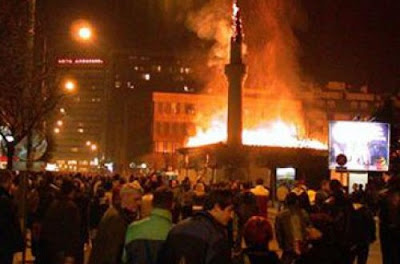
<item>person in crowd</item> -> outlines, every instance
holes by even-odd
[[[246,245],[246,247],[243,252],[245,257],[245,263],[252,264],[279,264],[280,261],[276,253],[269,249],[269,244],[273,237],[272,226],[266,218],[258,216],[252,216],[246,223],[244,229],[244,238]]]
[[[194,195],[195,195],[193,191],[191,189],[190,182],[183,182],[182,185],[183,193],[182,191],[181,206],[181,216],[182,220],[183,220],[193,215],[193,211]]]
[[[59,196],[56,200],[52,202],[43,219],[40,237],[38,263],[44,264],[51,263],[57,264],[72,263],[80,264],[78,261],[81,250],[80,236],[81,218],[79,209],[74,201],[75,191],[75,187],[73,183],[70,179],[64,179],[62,182]]]
[[[13,254],[24,249],[24,242],[17,216],[17,208],[14,206],[10,191],[12,183],[12,179],[13,175],[10,171],[2,171],[0,174],[0,246],[0,263],[5,264],[13,264]]]
[[[355,195],[352,196],[352,202],[354,210],[353,209],[351,219],[352,231],[352,235],[353,245],[351,249],[351,263],[354,263],[357,258],[357,264],[366,264],[368,259],[369,250],[370,244],[376,240],[376,231],[375,222],[371,211],[366,207],[364,199],[362,193],[358,191]]]
[[[144,194],[142,197],[141,210],[141,217],[144,218],[150,216],[151,212],[153,208],[152,202],[153,200],[153,195],[152,190],[150,185],[146,184],[145,184],[144,188],[143,186]]]
[[[124,245],[126,231],[129,224],[138,219],[143,190],[140,185],[134,182],[135,183],[126,184],[120,189],[119,193],[115,192],[113,194],[113,206],[108,209],[102,218],[99,225],[96,237],[94,241],[92,251],[89,260],[89,264],[115,264],[120,263],[122,256]]]
[[[178,223],[180,216],[181,209],[181,205],[182,191],[179,185],[179,184],[178,180],[171,180],[170,183],[170,187],[173,193],[174,197],[174,201],[172,211],[172,220],[174,224]]]
[[[257,204],[259,211],[259,215],[265,217],[267,217],[268,203],[269,196],[270,194],[269,190],[264,187],[264,181],[262,178],[258,178],[256,181],[256,186],[250,190],[256,196]]]
[[[310,225],[309,217],[306,211],[300,208],[299,203],[298,196],[292,192],[287,195],[286,202],[287,209],[279,213],[276,218],[275,224],[276,238],[278,242],[279,246],[283,250],[282,259],[282,264],[290,264],[294,261],[301,258],[305,252],[307,248],[307,236],[308,234],[307,229]]]
[[[247,188],[249,184],[247,183],[245,187],[244,191],[236,195],[235,209],[236,227],[236,236],[237,237],[233,238],[235,251],[238,251],[235,249],[241,249],[243,234],[243,230],[246,223],[252,216],[256,216],[259,212],[257,204],[256,196]]]
[[[342,263],[344,264],[351,263],[351,255],[350,253],[352,245],[352,225],[351,218],[353,207],[345,192],[341,183],[337,180],[330,180],[330,189],[331,193],[329,198],[325,201],[326,205],[326,209],[329,215],[333,220],[333,244],[335,248],[339,250],[339,253],[342,257]]]
[[[320,189],[317,191],[315,199],[315,204],[319,206],[320,206],[327,200],[329,196],[330,190],[329,186],[330,182],[329,180],[322,180],[321,184],[320,185]]]
[[[97,230],[99,224],[102,217],[109,207],[109,204],[105,196],[105,192],[103,188],[99,187],[97,191],[90,204],[90,229],[93,230]]]
[[[280,184],[276,191],[276,195],[278,202],[278,211],[282,211],[284,208],[285,201],[286,197],[290,191],[289,190],[289,189],[285,183],[281,183],[283,184]]]
[[[152,264],[156,263],[159,251],[167,237],[168,233],[172,226],[172,218],[171,211],[173,204],[173,192],[165,186],[159,188],[154,192],[153,207],[150,217],[144,219],[133,223],[128,227],[125,240],[125,249],[123,258],[123,262],[130,264]]]
[[[206,264],[228,264],[232,263],[231,256],[231,250],[228,239],[226,226],[232,218],[233,210],[233,196],[230,190],[216,189],[208,193],[205,203],[205,210],[182,222],[173,227],[168,236],[163,248],[160,252],[158,262],[160,264],[175,264],[186,263],[195,264],[199,263]]]
[[[195,213],[203,210],[204,206],[205,199],[206,195],[205,188],[205,184],[201,182],[198,182],[194,187],[193,206],[193,212]]]
[[[379,225],[382,259],[383,264],[400,263],[400,180],[398,177],[392,176],[388,181],[385,189],[381,192],[380,196],[379,205]]]
[[[290,191],[296,194],[298,198],[299,206],[302,210],[303,209],[309,213],[311,209],[311,205],[309,197],[307,188],[304,182],[304,181],[301,180],[296,183],[294,188]]]

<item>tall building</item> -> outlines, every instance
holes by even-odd
[[[128,170],[130,164],[138,159],[142,156],[151,152],[152,148],[152,118],[153,114],[152,101],[152,92],[159,91],[178,93],[192,93],[198,90],[199,84],[195,81],[193,70],[188,62],[172,56],[159,53],[146,53],[126,50],[115,52],[112,56],[113,60],[110,66],[111,85],[110,92],[110,100],[108,106],[107,136],[106,159],[107,162],[113,162],[115,169],[121,172]]]
[[[82,58],[77,57],[73,58],[61,58],[57,59],[57,71],[56,84],[71,90],[59,106],[58,111],[56,116],[49,125],[54,135],[55,148],[52,154],[52,161],[56,163],[60,170],[79,171],[89,171],[96,168],[103,157],[105,148],[105,130],[107,98],[107,79],[106,62],[102,59],[94,57],[86,57]]]

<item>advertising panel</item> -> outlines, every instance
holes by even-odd
[[[388,171],[389,165],[389,154],[390,132],[390,128],[389,124],[383,123],[348,121],[331,121],[329,127],[329,169],[336,169],[342,166],[337,163],[344,154],[347,162],[342,167],[344,167],[350,171]]]

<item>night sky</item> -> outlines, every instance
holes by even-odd
[[[306,31],[296,32],[300,42],[300,60],[303,73],[310,78],[323,83],[330,80],[344,81],[356,84],[368,84],[372,90],[387,91],[395,91],[400,88],[400,0],[299,0],[307,15]],[[91,0],[82,1],[74,0],[60,0],[52,2],[52,27],[58,32],[64,31],[66,26],[76,17],[81,17],[93,20],[98,28],[98,34],[102,35],[102,41],[113,47],[128,48],[162,49],[179,51],[194,43],[198,44],[194,34],[189,32],[184,26],[185,14],[190,10],[198,8],[205,0],[163,0],[171,3],[168,12],[162,7],[150,10],[144,6],[155,1],[145,0],[111,0],[107,1]],[[172,21],[169,25],[166,21]]]

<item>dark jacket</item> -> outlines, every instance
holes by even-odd
[[[291,209],[288,209],[278,214],[276,218],[275,225],[276,238],[280,247],[284,251],[293,251],[296,239],[294,231],[298,231],[300,236],[301,236],[300,240],[304,240],[307,235],[307,227],[310,226],[310,222],[309,217],[306,211],[302,209],[295,208]],[[292,217],[298,217],[299,222],[299,226],[293,226]]]
[[[226,227],[225,227],[220,224],[207,212],[199,212],[191,218],[184,221],[175,226],[170,232],[162,250],[159,255],[159,264],[177,264],[181,263],[192,264],[231,264],[231,251],[229,244]]]
[[[246,248],[243,252],[245,257],[245,264],[279,264],[281,263],[279,259],[277,254],[275,252],[265,249],[250,248]],[[246,258],[247,256],[248,260],[247,262]]]
[[[98,229],[97,234],[94,241],[92,250],[91,255],[89,260],[89,264],[112,264],[121,263],[122,254],[124,245],[124,241],[127,228],[130,222],[130,218],[125,214],[123,210],[119,208],[111,207],[106,212],[102,218],[99,225]]]
[[[351,237],[354,244],[359,245],[370,244],[376,240],[376,231],[375,222],[373,216],[371,212],[368,208],[363,205],[359,204],[353,204],[354,210],[351,216]]]
[[[172,219],[171,212],[164,209],[156,208],[152,210],[150,217],[144,219],[133,223],[127,229],[125,241],[125,249],[123,259],[123,263],[142,264],[151,264],[156,263],[159,251],[164,243],[172,226]]]
[[[0,260],[4,258],[11,257],[14,253],[22,250],[23,246],[23,239],[20,227],[17,216],[17,211],[12,201],[12,198],[8,192],[4,188],[0,187]]]
[[[76,259],[81,251],[80,246],[80,223],[81,219],[78,207],[76,205],[73,201],[65,197],[61,197],[53,202],[45,215],[43,220],[39,245],[40,249],[40,255],[41,263],[57,263],[65,257],[73,257]]]

